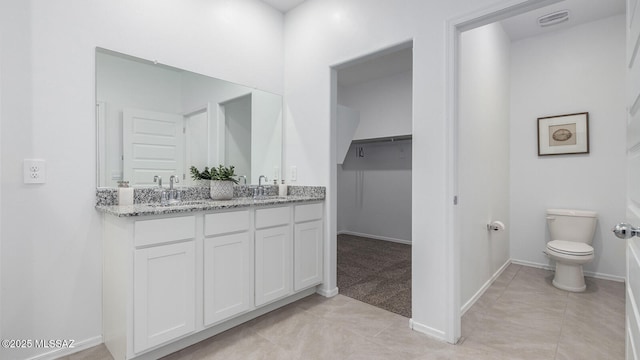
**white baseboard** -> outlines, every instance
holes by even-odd
[[[417,322],[410,318],[409,323],[410,328],[416,331],[426,335],[445,342],[447,341],[444,332],[442,331],[428,326]]]
[[[525,266],[542,269],[554,271],[555,269],[554,267],[548,264],[537,263],[523,260],[519,260],[513,259],[511,261],[513,264]]]
[[[73,354],[101,344],[103,342],[102,335],[80,341],[74,343],[73,348],[65,348],[55,349],[39,355],[32,357],[26,360],[50,360]]]
[[[342,230],[337,232],[338,235],[349,235],[369,238],[377,240],[381,240],[398,243],[410,245],[413,244],[411,240],[400,239],[369,234],[355,232],[346,230]]]
[[[318,286],[316,290],[316,293],[322,296],[329,298],[338,295],[339,291],[340,290],[336,287],[332,289],[328,289],[321,287],[323,286]]]
[[[512,262],[511,260],[507,260],[485,283],[462,307],[460,311],[461,316],[465,314],[478,300],[495,281],[504,271]]]
[[[589,271],[583,271],[584,275],[588,277],[598,278],[599,279],[615,281],[620,282],[626,282],[625,277]],[[544,264],[522,260],[511,259],[511,263],[519,265],[526,266],[548,270],[554,271],[555,267],[548,264]]]

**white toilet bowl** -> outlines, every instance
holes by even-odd
[[[547,243],[545,252],[551,259],[555,260],[556,266],[555,275],[553,281],[554,286],[561,289],[574,292],[583,292],[586,288],[582,266],[594,259],[594,250],[592,244],[597,218],[597,213],[590,211],[555,209],[548,209],[547,214],[547,219],[552,240]]]
[[[556,287],[565,290],[575,292],[583,292],[586,288],[582,265],[591,262],[594,258],[594,251],[592,247],[584,243],[573,242],[561,240],[553,240],[548,243],[545,252],[551,259],[555,260],[556,264],[555,276],[552,283]]]

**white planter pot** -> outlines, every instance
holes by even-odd
[[[234,182],[230,181],[211,180],[210,185],[210,195],[213,200],[229,200],[233,198]]]

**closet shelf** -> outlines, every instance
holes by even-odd
[[[406,140],[410,140],[412,139],[412,135],[410,134],[408,135],[402,135],[385,137],[373,138],[362,139],[354,140],[353,139],[352,144],[363,144],[367,143],[386,142],[390,142]]]

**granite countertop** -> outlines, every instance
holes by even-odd
[[[290,195],[281,197],[279,196],[266,196],[261,198],[255,199],[251,197],[241,197],[223,201],[207,200],[197,200],[183,201],[175,205],[163,206],[157,203],[149,203],[129,205],[96,205],[97,210],[107,214],[119,217],[130,217],[150,215],[162,215],[178,213],[186,213],[200,211],[232,209],[255,206],[266,206],[293,203],[316,201],[324,200],[324,194],[320,195],[312,195],[302,196]]]

